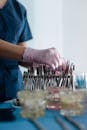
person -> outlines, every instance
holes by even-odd
[[[33,63],[41,64],[45,64],[49,66],[54,69],[57,68],[59,67],[57,66],[64,66],[65,64],[64,59],[63,61],[59,53],[55,48],[51,48],[39,50],[27,47],[25,42],[32,39],[32,34],[28,23],[27,18],[26,10],[23,5],[16,0],[0,0],[0,102],[12,99],[17,97],[16,96],[17,92],[23,89],[24,88],[23,84],[23,80],[21,72],[18,64],[27,66],[32,64]]]

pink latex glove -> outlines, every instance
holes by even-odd
[[[24,53],[23,56],[23,61],[26,62],[30,62],[28,61],[39,64],[44,64],[49,66],[54,69],[59,67],[59,66],[63,64],[62,60],[57,50],[58,49],[52,48],[40,50],[38,50],[30,48],[26,48]]]
[[[57,69],[60,71],[61,70],[66,71],[67,67],[67,65],[68,65],[66,60],[62,57],[60,57],[59,60],[59,65]]]

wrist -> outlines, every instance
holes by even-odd
[[[31,62],[35,61],[36,51],[36,50],[31,48],[27,48],[24,50],[23,57],[23,61],[25,62],[30,61]]]

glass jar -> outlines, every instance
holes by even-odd
[[[86,98],[87,90],[86,89],[74,90],[75,91],[71,90],[66,90],[68,89],[60,91],[59,96],[60,94],[60,98],[61,110],[60,111],[62,115],[66,115],[70,116],[79,115],[83,113],[84,113],[85,109],[86,109],[86,105],[87,97]]]
[[[17,94],[19,100],[22,107],[22,109],[21,113],[22,117],[27,118],[36,118],[44,115],[45,110],[46,106],[46,101],[45,96],[46,92],[44,91],[39,90],[37,91],[31,91],[31,92],[27,90],[22,91],[18,92],[18,96]]]

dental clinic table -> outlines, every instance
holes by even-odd
[[[38,130],[32,122],[26,119],[22,118],[20,114],[21,108],[16,108],[12,107],[12,103],[10,102],[6,102],[8,103],[0,103],[0,130]],[[64,130],[61,126],[61,125],[56,122],[55,117],[55,116],[60,117],[69,129],[70,130],[79,130],[72,125],[72,124],[65,120],[63,116],[61,116],[59,111],[50,110],[46,110],[45,114],[44,116],[37,119],[36,120],[43,126],[45,130]],[[83,124],[85,126],[85,130],[87,130],[87,113],[84,114],[84,115],[72,117],[75,120],[81,124]]]

